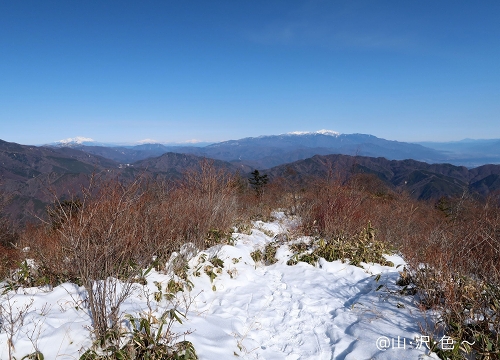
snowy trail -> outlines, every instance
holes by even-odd
[[[375,343],[380,336],[407,338],[407,342],[419,334],[418,321],[424,321],[410,299],[375,290],[383,281],[394,283],[398,276],[398,270],[394,267],[375,265],[363,269],[339,262],[329,263],[323,260],[318,268],[302,262],[294,266],[286,265],[288,251],[278,251],[278,263],[268,266],[254,263],[249,256],[249,252],[273,239],[255,230],[252,235],[239,235],[236,247],[224,246],[216,254],[225,261],[225,265],[237,269],[238,275],[231,280],[225,273],[214,281],[218,291],[211,291],[206,281],[197,312],[210,315],[210,326],[196,325],[196,330],[189,338],[195,345],[201,359],[215,359],[214,354],[204,350],[202,339],[210,334],[215,324],[228,337],[223,341],[225,350],[218,349],[217,359],[234,359],[235,355],[247,359],[395,359],[410,359],[427,358],[424,349],[413,349],[408,342],[405,349],[378,350]],[[396,263],[403,263],[401,258],[394,256],[390,259]],[[242,258],[241,262],[233,264],[229,261],[233,258]],[[377,284],[373,274],[383,273]],[[280,226],[269,226],[270,230],[279,231]],[[202,279],[194,287],[203,288]],[[224,320],[219,325],[213,316]],[[404,301],[404,308],[396,307]]]
[[[189,295],[192,302],[184,324],[176,324],[174,331],[192,330],[185,338],[192,342],[201,360],[249,359],[289,360],[328,359],[353,360],[376,359],[437,359],[436,355],[427,356],[425,347],[418,349],[409,342],[420,334],[418,323],[425,321],[410,297],[398,295],[394,284],[399,275],[397,268],[373,264],[360,268],[337,261],[328,263],[322,259],[316,267],[302,262],[292,266],[285,265],[291,254],[286,244],[280,247],[276,255],[278,262],[269,266],[253,262],[250,253],[272,241],[268,231],[278,234],[285,231],[289,225],[286,218],[270,223],[257,222],[251,235],[235,234],[235,246],[214,247],[198,254],[189,261],[189,280],[195,285],[189,294],[178,293],[178,297]],[[83,289],[71,284],[63,284],[48,292],[34,288],[21,290],[10,299],[18,305],[33,301],[24,325],[14,339],[18,359],[32,351],[34,342],[27,337],[37,323],[37,345],[47,359],[76,359],[91,346],[89,313],[84,304],[85,295]],[[136,315],[147,308],[144,291],[139,289],[122,307],[122,313]],[[377,339],[383,336],[392,339],[400,337],[406,339],[405,348],[377,349]],[[223,270],[212,281],[203,269],[214,255],[224,262]],[[171,276],[153,271],[147,277],[149,293],[156,291],[155,281],[165,286]],[[7,359],[6,335],[0,333],[0,359]],[[388,259],[397,265],[404,262],[399,256],[392,256]],[[171,306],[164,301],[159,306],[165,310]],[[383,290],[374,291],[380,284],[387,284]],[[379,281],[375,281],[375,274],[381,274]]]

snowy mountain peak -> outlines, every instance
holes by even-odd
[[[60,145],[65,146],[73,144],[82,144],[88,142],[94,142],[94,140],[93,139],[79,136],[80,137],[70,138],[69,138],[57,141],[56,143]]]
[[[334,136],[336,137],[340,135],[338,132],[330,130],[323,129],[314,132],[300,131],[290,132],[286,134],[289,135],[310,135],[319,134],[323,135]]]
[[[319,134],[333,136],[338,136],[341,134],[338,132],[330,130],[322,129],[323,130],[316,131],[315,134]]]
[[[144,139],[137,142],[137,143],[141,145],[146,144],[160,144],[160,142],[156,140],[151,139],[147,138],[149,139]]]

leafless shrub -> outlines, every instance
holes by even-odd
[[[116,329],[119,322],[119,309],[121,304],[130,294],[133,279],[146,259],[141,258],[141,232],[142,228],[141,209],[144,205],[139,179],[126,186],[114,180],[104,182],[97,186],[98,179],[92,179],[90,186],[82,191],[82,199],[77,212],[73,207],[64,207],[60,202],[58,208],[62,221],[57,221],[56,236],[60,242],[60,248],[65,256],[62,262],[73,269],[75,275],[86,289],[88,294],[88,302],[97,338],[102,338],[112,329]],[[120,284],[119,279],[123,280]]]
[[[371,210],[368,196],[367,194],[352,187],[344,185],[338,180],[320,180],[311,185],[311,190],[304,195],[304,199],[305,205],[301,207],[300,214],[307,232],[318,235],[339,238],[339,237],[350,238],[357,236],[370,219],[369,215]]]
[[[19,305],[13,298],[15,294],[11,293],[5,293],[0,300],[0,331],[6,333],[7,337],[8,356],[9,360],[13,359],[13,353],[15,350],[14,341],[14,337],[22,326],[23,326],[26,315],[33,304],[33,299],[29,302],[23,305]]]
[[[493,196],[482,202],[476,200],[466,194],[461,197],[450,201],[450,207],[440,233],[439,241],[430,242],[429,239],[425,239],[431,251],[426,252],[427,263],[434,269],[436,282],[435,288],[441,290],[433,296],[428,296],[430,303],[443,310],[443,318],[449,330],[460,341],[464,340],[474,344],[470,348],[478,358],[496,358],[500,353],[500,210],[497,197]],[[428,277],[416,272],[416,283],[421,284]],[[429,285],[419,286],[424,289],[424,294],[430,294]]]
[[[112,179],[104,179],[93,176],[88,187],[83,188],[78,196],[62,201],[56,200],[54,205],[49,211],[50,221],[46,226],[30,227],[23,233],[23,242],[30,245],[30,255],[34,257],[44,279],[51,284],[69,280],[83,285],[88,293],[88,301],[96,337],[101,340],[119,327],[120,306],[129,295],[134,281],[140,281],[141,271],[151,265],[154,256],[158,260],[167,259],[173,251],[178,251],[183,244],[190,242],[201,248],[219,241],[227,234],[237,215],[237,205],[235,177],[227,172],[216,169],[211,162],[201,162],[199,169],[187,171],[181,183],[167,185],[139,178],[127,183]]]
[[[16,247],[19,241],[19,235],[17,229],[15,228],[5,212],[5,208],[10,199],[4,192],[0,191],[0,280],[7,276],[10,270],[18,264],[20,258],[18,249]]]
[[[211,161],[207,160],[200,163],[200,169],[189,170],[185,173],[182,181],[178,187],[168,193],[164,201],[168,204],[167,222],[171,232],[179,243],[192,242],[200,249],[212,244],[227,234],[238,215],[237,188],[237,177],[224,170],[216,169]]]
[[[345,179],[333,177],[310,183],[300,198],[299,213],[302,217],[304,230],[308,234],[324,237],[341,237],[349,241],[370,220],[378,240],[385,242],[402,253],[408,263],[406,285],[411,283],[417,291],[423,309],[438,309],[442,315],[443,327],[456,341],[454,351],[440,352],[442,358],[460,359],[466,351],[473,351],[477,359],[489,359],[498,358],[500,351],[500,196],[492,195],[485,201],[480,201],[467,194],[436,204],[412,199],[408,194],[385,190],[377,180],[358,176]],[[475,344],[467,348],[468,344],[462,346],[462,340]]]

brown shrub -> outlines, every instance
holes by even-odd
[[[5,246],[0,245],[0,278],[3,279],[7,277],[12,270],[19,265],[21,259],[21,255],[18,249],[9,248],[3,247]]]
[[[95,176],[90,180],[90,185],[82,190],[79,199],[56,201],[50,210],[51,220],[47,225],[27,229],[23,235],[23,243],[30,246],[43,278],[52,283],[57,283],[68,280],[80,283],[86,288],[95,331],[97,339],[103,339],[107,332],[117,330],[120,304],[129,296],[132,282],[137,281],[142,271],[152,263],[154,255],[164,261],[185,242],[194,242],[200,249],[210,244],[208,234],[212,242],[220,240],[221,234],[227,233],[237,214],[234,177],[223,171],[215,169],[211,163],[203,162],[198,170],[187,171],[180,184],[161,184],[138,178],[128,183],[122,183],[115,179],[100,179]],[[121,286],[117,286],[118,279],[122,281]]]
[[[193,242],[198,248],[204,248],[211,245],[230,233],[231,227],[238,216],[237,185],[237,177],[224,170],[215,168],[212,162],[207,160],[201,162],[199,170],[190,170],[186,172],[180,185],[168,193],[164,199],[164,208],[168,208],[166,222],[169,229],[179,243]]]
[[[306,233],[327,238],[342,238],[355,243],[357,235],[369,221],[375,230],[376,238],[398,249],[408,262],[406,283],[413,282],[418,289],[419,297],[424,307],[440,309],[447,333],[455,339],[457,346],[454,352],[442,352],[440,356],[459,359],[464,353],[458,347],[463,340],[476,343],[471,347],[477,358],[495,358],[500,350],[500,195],[491,195],[484,203],[466,194],[458,198],[441,200],[438,204],[414,200],[407,194],[384,190],[380,183],[371,178],[360,176],[347,179],[333,178],[312,182],[300,199],[300,213]]]
[[[304,194],[303,199],[303,204],[300,208],[299,212],[306,230],[310,234],[314,234],[327,237],[340,237],[351,238],[356,237],[359,233],[367,224],[370,219],[371,203],[369,195],[352,187],[344,185],[338,180],[326,181],[319,180],[312,184],[312,189]]]
[[[10,199],[4,191],[0,191],[0,279],[4,278],[9,274],[10,270],[19,264],[20,256],[19,250],[16,247],[19,241],[19,235],[17,230],[7,216],[5,209]]]

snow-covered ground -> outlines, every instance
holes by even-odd
[[[286,264],[291,254],[286,244],[279,248],[276,255],[278,262],[268,266],[253,261],[249,253],[272,241],[271,232],[275,234],[286,232],[292,220],[278,216],[278,220],[271,223],[256,222],[251,235],[234,233],[235,246],[218,246],[197,254],[189,262],[189,279],[194,285],[190,292],[178,293],[177,300],[181,311],[188,306],[183,299],[187,298],[189,305],[186,321],[175,325],[176,332],[191,331],[185,338],[192,342],[200,359],[356,359],[438,359],[435,354],[427,355],[427,347],[415,340],[421,335],[419,325],[424,323],[424,317],[414,303],[413,297],[399,295],[395,282],[404,260],[397,256],[388,257],[396,266],[390,267],[374,264],[364,265],[364,269],[338,261],[327,262],[321,259],[317,267],[304,263],[291,266]],[[90,335],[91,318],[85,304],[85,290],[67,282],[49,291],[35,288],[25,289],[2,296],[3,307],[11,306],[14,315],[25,308],[24,325],[16,329],[13,341],[17,359],[33,351],[35,344],[47,359],[76,359],[93,344]],[[164,289],[171,276],[153,271],[148,274],[146,287],[137,284],[134,293],[121,308],[122,314],[136,315],[148,309],[146,298],[156,292],[158,282]],[[212,281],[204,270],[214,256],[224,261],[224,266]],[[0,359],[8,359],[7,334],[0,335]],[[164,299],[158,303],[150,301],[149,306],[161,313],[173,305]]]

